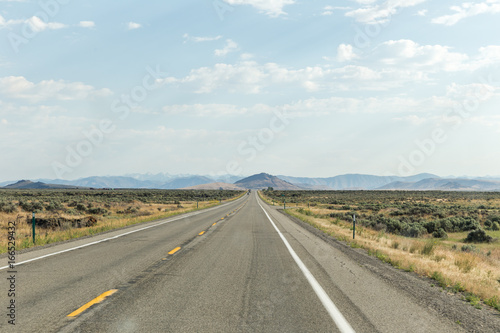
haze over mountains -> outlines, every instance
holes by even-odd
[[[182,175],[178,176],[166,174],[132,174],[124,176],[110,176],[81,178],[76,180],[40,179],[32,181],[13,181],[0,183],[0,186],[10,185],[5,188],[74,188],[78,187],[89,188],[126,188],[159,189],[260,189],[271,187],[277,190],[448,190],[471,191],[500,191],[500,179],[494,177],[490,178],[481,177],[475,178],[464,177],[460,178],[442,178],[436,175],[425,173],[407,177],[366,175],[360,174],[348,174],[325,178],[293,177],[284,175],[274,176],[264,173],[244,178],[227,175],[214,177],[207,175]]]

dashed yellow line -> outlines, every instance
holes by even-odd
[[[213,223],[212,226],[214,226],[218,223]]]
[[[107,297],[113,294],[117,291],[119,291],[117,289],[113,289],[104,293],[99,296],[81,307],[68,315],[66,316],[69,317],[75,317],[77,316],[89,308],[93,305],[101,302]]]
[[[172,250],[169,252],[168,253],[169,255],[173,255],[174,254],[182,248],[180,247],[176,247],[176,248]]]
[[[206,232],[204,231],[201,232],[197,235],[201,235],[200,236],[204,234]]]

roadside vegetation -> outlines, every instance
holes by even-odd
[[[500,221],[500,192],[439,192],[435,191],[423,192],[371,191],[275,191],[268,189],[259,193],[269,203],[282,206],[286,200],[286,213],[299,219],[348,244],[353,247],[366,249],[368,253],[398,268],[425,276],[435,280],[435,284],[448,292],[461,293],[464,300],[479,308],[486,304],[500,311]],[[353,241],[353,215],[356,215],[356,236]]]
[[[22,250],[33,246],[32,233],[32,212],[36,217],[36,246],[43,245],[90,235],[130,225],[159,219],[217,205],[222,201],[232,200],[244,194],[242,191],[196,190],[0,190],[0,253],[5,253],[7,249],[8,225],[9,221],[16,221],[16,250]]]

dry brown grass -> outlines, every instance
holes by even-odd
[[[352,224],[347,223],[329,218],[319,218],[302,214],[295,208],[289,208],[286,212],[337,238],[348,242],[354,247],[361,247],[392,263],[396,267],[409,271],[413,271],[420,275],[429,277],[436,276],[436,272],[442,276],[447,287],[455,287],[456,291],[467,291],[479,296],[484,300],[496,297],[500,298],[500,248],[498,242],[478,247],[475,252],[465,252],[460,249],[465,244],[453,239],[463,239],[463,233],[456,235],[450,233],[450,239],[445,241],[430,239],[415,239],[385,233],[358,226],[356,228],[356,239],[352,241]],[[315,210],[313,206],[309,208],[314,213],[324,213],[322,209]],[[269,200],[260,193],[262,198],[269,202]],[[302,204],[301,207],[307,209],[307,204]],[[451,246],[456,244],[456,250]]]
[[[93,215],[98,221],[96,225],[92,227],[82,228],[60,228],[53,229],[36,228],[36,245],[42,245],[90,235],[134,224],[155,220],[196,210],[197,203],[192,201],[184,201],[179,204],[147,204],[137,201],[130,203],[116,203],[108,204],[106,208],[111,214],[104,216],[99,216]],[[4,213],[0,213],[0,253],[5,253],[7,250],[7,228],[10,221],[17,221],[16,226],[16,251],[33,246],[32,235],[32,228],[31,223],[27,223],[27,217],[30,219],[31,215],[24,212]],[[46,218],[56,215],[62,217],[71,219],[84,217],[90,214],[74,215],[56,214],[45,212],[36,215],[37,218]],[[218,201],[200,201],[198,205],[199,209],[207,208],[218,204]],[[137,212],[127,213],[124,212],[129,207],[136,208]],[[93,207],[98,207],[105,208],[104,204],[97,204]]]

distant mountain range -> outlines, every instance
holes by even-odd
[[[456,191],[500,191],[500,181],[481,180],[471,179],[445,179],[431,178],[429,179],[425,179],[415,182],[401,182],[399,181],[388,184],[379,188],[381,190],[433,190]]]
[[[226,190],[247,190],[234,184],[219,182],[215,183],[204,184],[187,187],[181,189],[190,190],[221,190],[219,189]]]
[[[45,179],[39,179],[31,181],[13,181],[0,183],[5,188],[31,188],[35,189],[50,188],[128,188],[157,189],[217,189],[221,188],[226,189],[261,189],[271,187],[277,190],[444,190],[467,191],[500,191],[500,177],[478,177],[442,178],[432,174],[424,173],[408,177],[388,176],[379,176],[359,174],[348,174],[325,178],[311,178],[305,177],[275,176],[263,173],[244,178],[230,175],[215,176],[199,175],[173,175],[162,173],[160,174],[131,174],[124,176],[87,177],[75,180]]]
[[[404,182],[414,182],[430,178],[440,178],[437,176],[432,174],[424,173],[408,177],[386,176],[379,176],[359,174],[349,174],[326,178],[313,178],[299,177],[277,176],[280,178],[289,182],[305,188],[314,189],[346,190],[373,190],[397,181]]]

